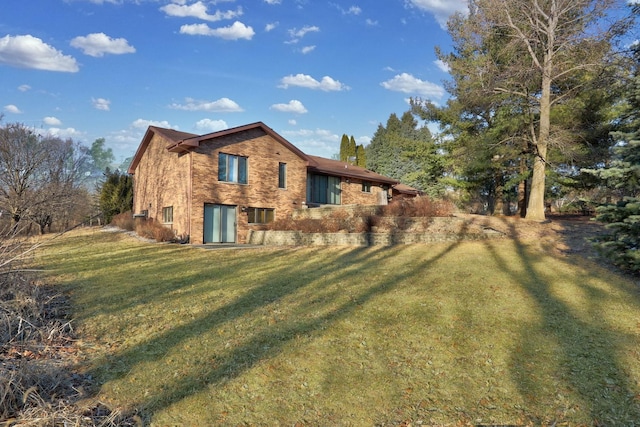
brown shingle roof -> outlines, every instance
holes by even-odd
[[[384,176],[360,167],[343,162],[305,154],[300,150],[262,122],[249,124],[203,135],[199,135],[153,126],[149,127],[138,149],[128,170],[128,174],[133,174],[154,134],[159,134],[170,142],[166,150],[176,153],[187,152],[199,146],[202,142],[224,136],[257,128],[261,129],[291,151],[306,161],[310,172],[344,177],[356,178],[380,184],[397,185],[397,180]]]
[[[361,167],[344,162],[310,155],[308,155],[309,160],[308,170],[311,172],[361,179],[367,181],[392,185],[397,184],[397,180],[381,175]]]
[[[393,190],[398,192],[399,193],[411,195],[422,195],[423,193],[422,191],[404,184],[400,183],[397,184],[393,186]]]
[[[179,141],[167,148],[171,152],[185,152],[197,147],[204,141],[210,140],[228,135],[255,129],[260,129],[262,130],[288,149],[306,161],[307,157],[303,152],[262,122],[254,123],[227,129],[199,136],[198,135],[194,135],[190,138]]]

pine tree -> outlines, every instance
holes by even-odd
[[[396,179],[403,183],[424,191],[431,196],[437,196],[441,194],[444,188],[443,180],[444,172],[444,157],[438,152],[438,148],[427,126],[420,127],[412,112],[406,111],[399,120],[395,113],[391,114],[385,127],[380,124],[370,143],[365,149],[367,168],[373,171]]]
[[[339,160],[344,162],[348,161],[348,156],[349,156],[348,152],[349,148],[349,137],[345,134],[343,134],[342,137],[340,145]]]
[[[361,144],[356,146],[356,164],[357,166],[365,168],[366,166],[366,154],[364,145]]]
[[[599,242],[599,247],[616,265],[636,273],[640,273],[640,45],[634,45],[636,64],[636,69],[633,80],[629,84],[628,98],[625,112],[621,118],[621,130],[612,134],[618,142],[615,149],[616,158],[608,168],[598,171],[590,171],[603,179],[608,187],[617,189],[623,196],[617,204],[599,207],[596,219],[605,223],[610,233]]]
[[[125,173],[122,173],[116,170],[112,172],[108,167],[105,172],[106,178],[99,191],[99,207],[103,214],[105,223],[110,223],[114,216],[131,210],[133,203],[133,181],[131,176]]]
[[[348,145],[347,154],[348,152],[347,162],[351,163],[352,164],[357,164],[357,148],[354,136],[352,135],[349,140]]]

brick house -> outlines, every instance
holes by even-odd
[[[307,155],[263,123],[259,122],[208,134],[199,135],[150,126],[136,152],[128,172],[134,176],[134,215],[151,218],[174,230],[177,235],[185,237],[192,243],[245,243],[249,230],[265,229],[265,224],[276,219],[287,218],[296,209],[327,205],[345,205],[350,204],[369,205],[386,204],[397,181],[362,168],[338,161]]]

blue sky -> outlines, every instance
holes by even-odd
[[[43,132],[74,140],[89,146],[96,138],[104,138],[118,161],[133,155],[149,124],[202,134],[261,120],[306,153],[329,157],[338,152],[341,134],[353,135],[358,142],[367,145],[380,122],[384,124],[391,113],[400,114],[408,109],[407,98],[419,96],[441,104],[447,97],[442,82],[447,79],[446,69],[435,60],[434,47],[438,45],[446,49],[451,41],[443,27],[448,16],[457,11],[466,12],[466,0],[331,0],[5,0],[0,17],[0,107],[4,123],[19,122]]]

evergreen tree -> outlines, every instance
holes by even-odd
[[[526,174],[529,184],[526,218],[536,220],[545,219],[545,198],[550,182],[546,181],[550,165],[558,165],[559,155],[572,167],[571,156],[580,145],[580,136],[559,119],[561,108],[585,93],[586,84],[591,80],[607,82],[599,76],[610,68],[614,41],[630,26],[631,20],[618,20],[608,30],[605,26],[607,13],[614,13],[614,0],[551,0],[545,1],[515,0],[470,0],[468,16],[456,15],[449,23],[449,32],[453,40],[454,52],[449,55],[438,54],[452,69],[453,82],[446,88],[453,94],[454,109],[447,114],[459,113],[461,134],[468,138],[465,143],[474,145],[482,155],[479,159],[492,167],[477,169],[486,171],[487,182],[495,181],[493,187],[498,190],[514,176]],[[472,137],[475,131],[480,138]],[[456,120],[449,117],[451,124]]]
[[[633,80],[629,84],[628,98],[625,111],[620,120],[620,130],[612,134],[617,142],[615,149],[615,158],[607,169],[596,171],[589,171],[603,179],[606,185],[617,189],[623,197],[616,204],[599,207],[596,219],[605,223],[610,233],[601,240],[599,246],[602,250],[616,265],[640,274],[640,45],[636,43],[635,47],[636,69]]]
[[[348,145],[347,154],[348,154],[347,158],[347,162],[351,163],[352,164],[357,164],[357,148],[354,136],[352,135],[349,140]]]
[[[102,184],[99,190],[99,206],[104,218],[106,224],[110,223],[114,216],[131,210],[133,205],[133,181],[131,176],[116,170],[112,172],[108,167],[105,172],[105,180]]]
[[[366,153],[364,145],[361,144],[356,146],[356,165],[360,167],[366,168]]]
[[[438,146],[435,142],[428,128],[419,126],[417,121],[411,112],[407,111],[399,119],[395,113],[390,114],[386,127],[380,124],[370,143],[365,149],[366,161],[366,167],[373,171],[396,179],[403,183],[424,191],[433,196],[437,196],[441,194],[444,188],[443,180],[444,172],[444,158],[438,151]]]
[[[340,145],[339,160],[347,163],[349,154],[348,155],[349,147],[349,137],[345,134],[343,134],[342,137]]]

